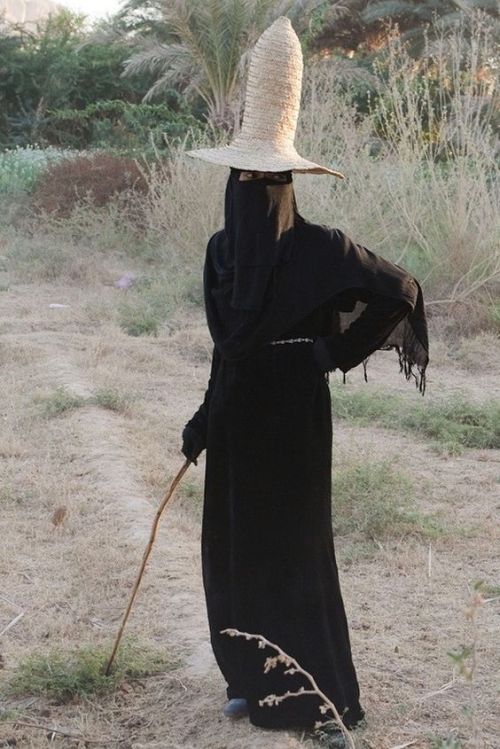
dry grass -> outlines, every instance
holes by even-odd
[[[457,128],[468,122],[470,153],[445,166],[428,159],[424,146],[401,121],[389,149],[373,153],[373,119],[358,122],[349,100],[338,92],[334,71],[325,64],[309,72],[299,137],[303,153],[339,163],[349,175],[346,183],[313,176],[296,176],[299,206],[307,217],[341,227],[359,241],[417,273],[429,302],[455,297],[455,304],[431,304],[428,311],[451,310],[452,316],[431,319],[432,344],[427,393],[423,401],[398,372],[397,358],[390,351],[372,357],[366,385],[357,370],[347,375],[344,405],[361,404],[365,420],[341,419],[334,421],[334,471],[344,479],[346,523],[359,511],[359,525],[383,521],[376,532],[350,532],[336,538],[337,554],[368,725],[358,741],[370,749],[453,747],[496,749],[500,729],[495,713],[498,599],[497,528],[500,450],[479,443],[462,445],[461,451],[434,451],[428,430],[415,428],[416,416],[424,426],[441,402],[470,404],[484,417],[498,384],[498,282],[488,275],[497,261],[496,183],[489,177],[489,134],[478,129],[469,109],[456,111]],[[180,434],[205,392],[212,346],[199,304],[201,269],[206,238],[220,224],[226,171],[193,161],[179,151],[168,170],[148,174],[149,194],[139,208],[146,225],[118,199],[97,211],[80,203],[67,220],[25,215],[25,204],[7,227],[2,219],[0,318],[1,347],[0,520],[0,631],[22,610],[24,614],[1,639],[1,661],[8,674],[33,651],[44,657],[53,649],[100,648],[114,634],[138,566],[157,502],[181,465]],[[62,708],[39,696],[34,703],[0,695],[0,742],[16,738],[18,747],[53,747],[50,732],[12,724],[12,717],[108,743],[163,749],[290,749],[313,746],[303,735],[257,730],[244,721],[229,725],[220,718],[225,688],[210,652],[199,556],[203,462],[190,472],[166,515],[128,630],[154,647],[175,654],[178,668],[107,696],[79,699]],[[455,674],[447,652],[469,642],[468,591],[479,579],[493,592],[476,617],[479,634],[472,702],[470,686]],[[404,466],[408,486],[376,473],[376,503],[370,503],[373,477],[349,473],[355,456],[356,464]],[[401,532],[401,508],[418,520],[439,514],[440,532]],[[127,292],[113,286],[124,272],[133,272],[140,281]],[[388,429],[391,402],[412,419]],[[462,341],[456,334],[476,327],[490,330]],[[403,88],[405,106],[415,106],[412,92]],[[402,83],[397,69],[389,86]],[[357,505],[360,486],[370,485]],[[149,330],[138,324],[149,314]],[[403,54],[396,58],[408,76]],[[62,507],[62,522],[53,522]]]
[[[13,285],[0,299],[2,343],[2,430],[0,446],[2,476],[0,574],[4,581],[1,592],[26,613],[1,639],[6,674],[32,652],[45,656],[57,646],[72,652],[83,646],[99,648],[113,637],[138,567],[155,506],[182,462],[179,433],[203,397],[208,374],[211,344],[199,309],[184,308],[182,325],[172,331],[162,327],[157,337],[129,337],[108,312],[114,308],[117,290],[110,286]],[[426,437],[416,438],[409,432],[343,420],[334,427],[334,468],[337,473],[347,470],[353,459],[377,466],[399,458],[411,483],[410,506],[420,517],[438,513],[445,532],[435,535],[386,533],[364,553],[355,531],[336,538],[336,548],[368,723],[361,740],[381,749],[412,741],[421,749],[454,736],[465,746],[494,749],[498,728],[493,714],[497,599],[483,605],[478,620],[480,634],[475,685],[479,699],[474,718],[482,733],[481,744],[472,744],[470,720],[462,708],[470,706],[469,685],[454,675],[448,652],[469,641],[466,616],[469,586],[482,578],[494,593],[499,584],[495,553],[499,538],[493,519],[498,499],[498,450],[466,448],[460,456],[436,455]],[[16,736],[22,747],[50,747],[46,733],[7,722],[13,717],[102,740],[126,740],[156,748],[220,749],[312,747],[312,743],[299,735],[261,731],[243,722],[229,726],[219,718],[225,689],[210,652],[199,561],[200,515],[204,466],[192,467],[164,520],[128,630],[164,653],[175,654],[178,668],[111,695],[55,706],[41,697],[29,706],[19,698],[1,698],[0,739]],[[471,379],[463,361],[452,349],[430,372],[428,403],[459,390],[474,403],[487,403],[500,368],[487,341],[490,368]],[[364,384],[361,372],[349,373],[345,391],[366,393],[383,382],[387,398],[404,398],[409,408],[421,399],[399,373],[396,358],[384,351],[370,363],[370,383]],[[60,388],[85,402],[83,407],[66,410],[60,417],[44,418],[32,406],[35,395],[54,393]],[[0,598],[0,629],[13,619],[17,612]],[[51,518],[59,507],[66,508],[64,522],[55,526]],[[67,301],[68,309],[48,310],[48,303],[54,299]],[[384,501],[384,481],[379,477],[376,490]],[[387,483],[386,494],[394,497],[395,484]],[[376,511],[365,496],[364,509]],[[124,397],[126,409],[115,406]]]

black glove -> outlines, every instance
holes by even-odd
[[[181,450],[184,455],[188,460],[197,465],[197,459],[200,454],[206,447],[205,441],[193,427],[187,424],[182,433],[183,444]]]

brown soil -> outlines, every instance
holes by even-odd
[[[179,331],[154,338],[132,338],[121,332],[106,314],[119,290],[107,287],[87,291],[70,287],[18,285],[0,294],[0,372],[2,381],[0,452],[0,633],[21,611],[24,615],[0,637],[0,665],[7,674],[24,654],[112,640],[133,582],[157,504],[183,461],[179,448],[181,429],[202,398],[208,376],[210,344],[201,313],[190,313]],[[440,512],[450,531],[430,543],[409,538],[384,541],[371,556],[362,555],[349,537],[336,539],[340,571],[368,726],[357,734],[356,746],[376,749],[432,747],[435,739],[458,736],[463,747],[499,748],[498,657],[500,600],[494,597],[478,609],[477,664],[472,684],[455,673],[447,651],[471,641],[473,634],[466,612],[475,580],[500,585],[498,562],[500,490],[500,450],[467,450],[457,458],[438,454],[429,443],[410,434],[334,422],[334,460],[338,464],[351,457],[399,460],[416,485],[419,510]],[[135,749],[289,749],[314,745],[301,734],[258,730],[243,720],[232,722],[222,717],[225,687],[210,650],[201,577],[199,550],[203,463],[189,469],[182,488],[166,512],[147,573],[128,626],[128,632],[165,650],[176,666],[159,675],[130,683],[111,696],[58,706],[42,698],[0,698],[0,708],[19,711],[0,723],[0,746],[54,747],[112,746]],[[478,402],[499,396],[500,352],[485,351],[489,368],[472,374],[464,359],[451,357],[441,348],[435,364],[431,362],[426,400],[461,393]],[[348,375],[348,388],[382,387],[416,402],[422,396],[398,372],[396,355],[385,351],[370,361],[368,385],[358,370]],[[50,418],[42,415],[39,398],[60,386],[85,399],[104,389],[115,389],[126,399],[118,413],[90,403]],[[64,302],[68,308],[50,309],[51,302]]]

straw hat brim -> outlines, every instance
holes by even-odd
[[[188,155],[201,159],[213,164],[223,165],[249,171],[275,172],[288,171],[318,174],[328,174],[344,179],[344,174],[337,170],[326,167],[301,157],[294,148],[289,148],[286,152],[282,153],[274,147],[269,148],[270,144],[262,142],[257,149],[246,149],[232,145],[215,148],[206,148],[187,151]]]

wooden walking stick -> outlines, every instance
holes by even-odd
[[[191,461],[186,460],[178,473],[175,477],[169,489],[157,510],[151,531],[149,540],[145,550],[140,568],[126,609],[119,629],[117,635],[112,652],[105,671],[105,675],[109,676],[127,621],[129,616],[147,564],[156,536],[161,516],[167,504],[174,493],[178,485],[189,466]]]

